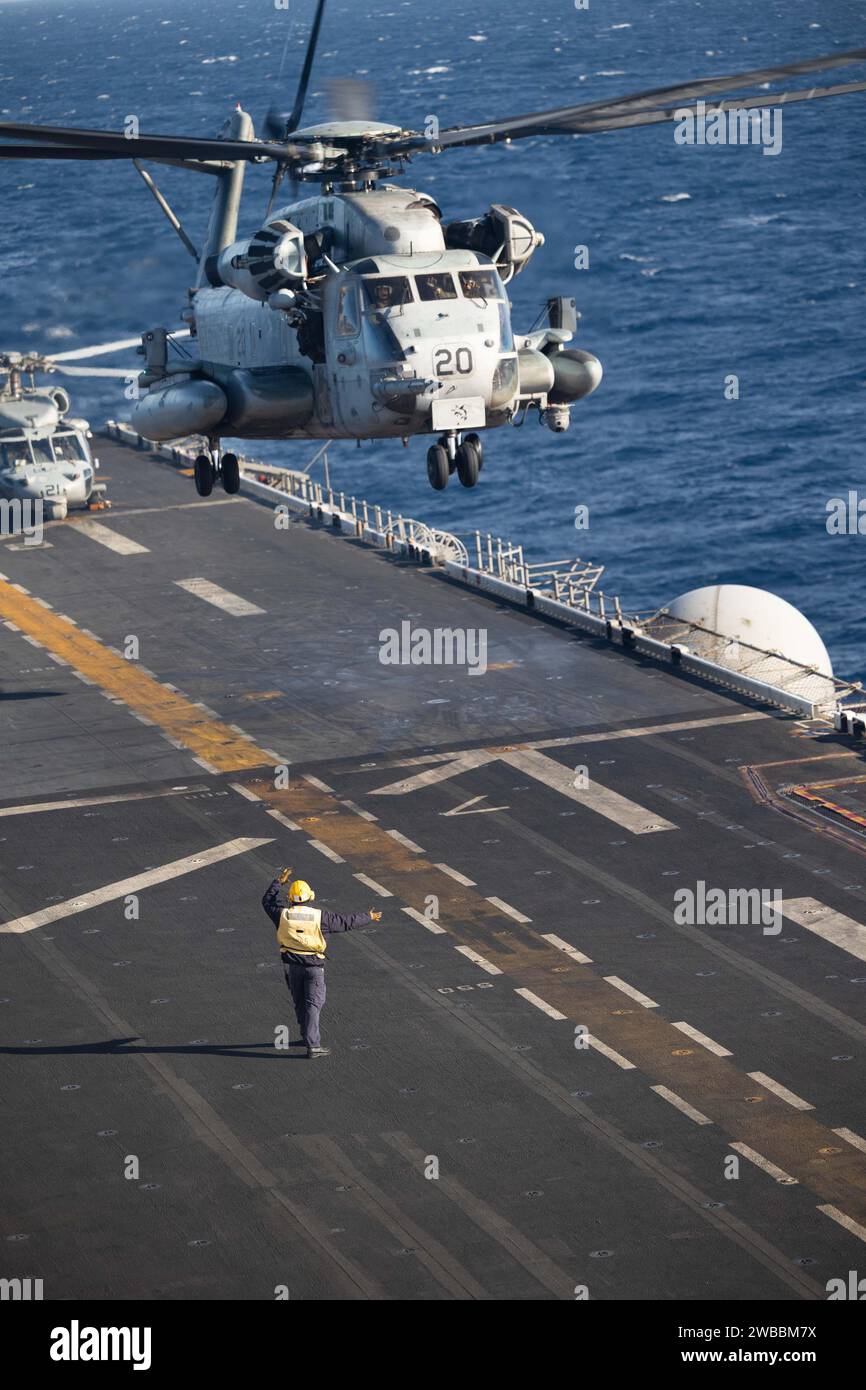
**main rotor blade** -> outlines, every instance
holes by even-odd
[[[557,108],[479,125],[444,129],[433,141],[420,136],[398,137],[391,143],[386,137],[381,143],[383,150],[393,154],[406,151],[492,143],[541,135],[562,135],[584,133],[589,128],[587,122],[591,116],[625,115],[662,106],[672,102],[682,102],[751,85],[763,84],[777,79],[866,61],[866,49],[856,49],[833,55],[735,74],[697,79],[684,83],[634,93],[618,98]],[[839,94],[836,88],[814,89],[814,96],[824,90],[831,95]]]
[[[138,363],[126,369],[104,368],[91,368],[60,365],[53,369],[68,376],[127,379],[140,374],[144,369],[142,364]]]
[[[802,89],[780,93],[738,98],[724,98],[706,105],[704,111],[706,115],[717,112],[785,105],[824,97],[841,95],[866,90],[866,80],[829,87]],[[663,109],[605,114],[586,118],[585,124],[575,133],[585,134],[650,125],[680,118],[686,113],[694,114],[699,110],[696,103],[676,104]]]
[[[50,360],[57,363],[83,359],[111,352],[122,351],[137,347],[141,344],[141,335],[98,345],[80,348],[57,354],[52,354]],[[190,329],[172,331],[171,336],[177,338],[190,336]]]
[[[302,115],[316,50],[326,0],[318,0],[317,7],[312,26],[294,104],[282,135],[284,139],[299,127]]]
[[[13,137],[39,143],[72,148],[76,152],[67,156],[55,153],[42,157],[55,158],[92,158],[96,157],[121,158],[147,158],[168,157],[230,161],[268,159],[289,162],[295,159],[309,160],[309,147],[293,144],[140,134],[134,138],[127,138],[119,132],[63,127],[38,126],[16,122],[0,122],[0,138]],[[0,153],[25,147],[0,145]]]

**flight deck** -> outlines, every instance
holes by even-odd
[[[0,544],[2,1068],[6,1111],[2,1277],[43,1278],[45,1299],[318,1299],[503,1300],[815,1300],[862,1262],[866,1225],[866,846],[860,825],[862,746],[831,726],[718,687],[464,585],[442,572],[299,515],[277,528],[273,506],[251,495],[194,497],[191,480],[163,458],[101,438],[98,450],[113,503],[111,514],[47,525],[42,545]],[[332,1056],[314,1062],[282,1043],[292,1012],[262,892],[283,864],[314,884],[319,907],[384,910],[381,924],[333,941],[322,1030]],[[382,633],[411,625],[486,632],[486,670],[381,661]],[[691,920],[711,890],[762,892],[777,908],[766,921]]]

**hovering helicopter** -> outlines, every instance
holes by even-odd
[[[91,432],[87,420],[70,417],[71,401],[63,387],[37,388],[36,374],[60,372],[72,376],[130,377],[129,369],[70,367],[73,361],[134,347],[140,343],[137,338],[75,350],[48,357],[34,353],[0,352],[0,499],[22,504],[39,502],[46,520],[63,520],[69,508],[105,508],[105,485],[94,481],[95,471],[99,466],[90,449]]]
[[[480,430],[524,423],[531,409],[556,434],[569,428],[571,407],[598,387],[603,368],[592,352],[570,347],[579,318],[571,297],[548,299],[545,327],[515,335],[506,286],[544,242],[528,218],[502,203],[471,219],[446,222],[433,197],[383,180],[402,174],[414,155],[546,135],[584,135],[683,119],[717,94],[866,60],[863,49],[480,124],[421,132],[368,119],[335,121],[299,128],[326,0],[318,0],[293,108],[287,119],[269,112],[266,141],[256,140],[251,117],[238,106],[220,139],[120,133],[0,122],[0,141],[20,137],[26,144],[0,144],[0,158],[132,160],[198,267],[184,319],[197,344],[198,356],[169,357],[170,334],[162,327],[142,335],[145,364],[132,420],[142,436],[159,442],[199,433],[209,444],[194,465],[196,489],[206,497],[218,476],[227,493],[239,488],[238,459],[220,451],[220,439],[368,439],[438,435],[426,453],[431,486],[442,490],[455,470],[463,486],[474,487],[484,458]],[[212,174],[217,185],[204,247],[196,248],[141,161],[145,159]],[[252,235],[238,239],[237,225],[246,164],[275,166],[266,223]],[[866,90],[866,80],[720,99],[712,112],[744,111]],[[285,175],[295,184],[319,184],[316,195],[275,206]]]

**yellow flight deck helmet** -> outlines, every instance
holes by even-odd
[[[289,900],[293,903],[303,903],[315,900],[315,894],[308,883],[302,880],[296,880],[290,884],[288,891]]]

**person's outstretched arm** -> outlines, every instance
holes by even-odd
[[[367,913],[344,914],[322,910],[321,928],[324,934],[343,932],[363,928],[381,919],[382,913],[372,909]]]

